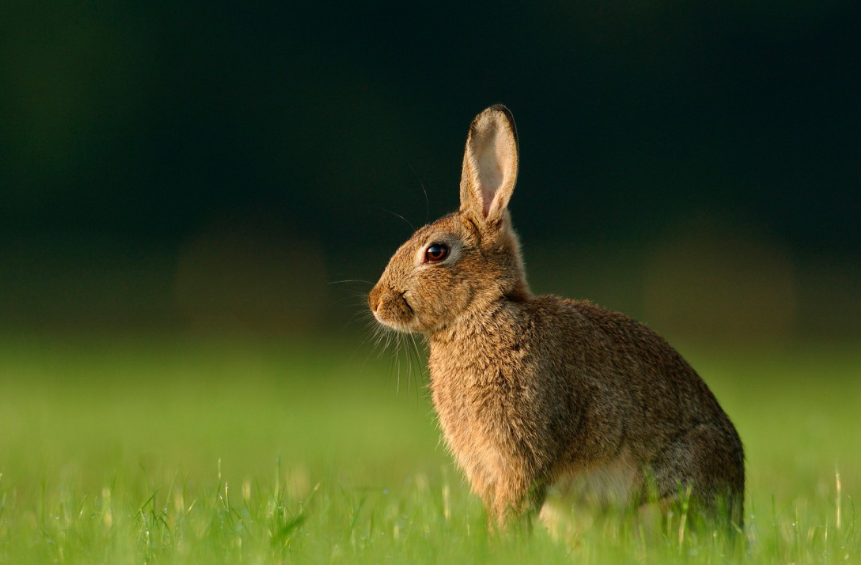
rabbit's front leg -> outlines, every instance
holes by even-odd
[[[546,481],[538,477],[530,470],[528,465],[524,465],[515,471],[499,477],[495,485],[495,496],[493,500],[485,502],[486,507],[492,512],[498,526],[503,527],[516,520],[525,520],[527,527],[531,522],[532,517],[539,512],[544,503],[546,495]]]

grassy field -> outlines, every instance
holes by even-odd
[[[350,342],[270,341],[152,337],[27,338],[0,336],[0,563],[623,563],[861,563],[861,538],[855,501],[861,490],[861,346],[807,345],[784,350],[755,351],[681,350],[705,377],[737,425],[748,451],[747,551],[729,556],[720,540],[680,532],[677,525],[644,538],[630,521],[610,518],[583,522],[577,533],[556,540],[543,529],[490,537],[482,510],[442,448],[420,376],[385,355],[378,359],[368,346]]]

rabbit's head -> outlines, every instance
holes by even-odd
[[[504,106],[498,105],[487,109],[476,117],[470,128],[466,145],[460,189],[461,206],[459,210],[417,230],[394,254],[379,281],[369,295],[369,306],[377,320],[388,327],[407,332],[435,333],[461,318],[486,309],[492,303],[504,297],[513,300],[523,300],[530,296],[521,259],[518,239],[512,228],[507,207],[515,185],[518,167],[517,133],[512,115]]]

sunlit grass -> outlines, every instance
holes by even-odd
[[[397,364],[357,343],[161,338],[0,338],[0,563],[321,563],[683,563],[861,563],[861,548],[855,499],[861,488],[861,355],[856,348],[807,346],[784,351],[685,351],[736,422],[748,452],[747,550],[735,555],[719,536],[685,531],[682,521],[669,521],[662,531],[645,533],[640,522],[613,516],[577,521],[578,527],[555,538],[542,528],[490,536],[480,503],[469,491],[441,445],[420,377],[400,359],[401,383],[397,384]]]

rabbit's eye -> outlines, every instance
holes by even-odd
[[[447,257],[449,253],[449,248],[445,244],[433,243],[425,250],[425,260],[428,262],[437,262],[441,261]]]

